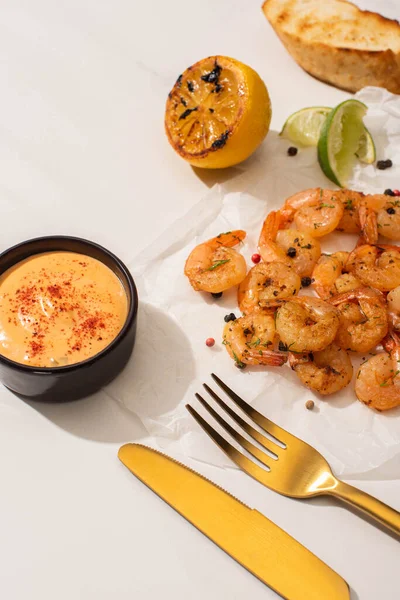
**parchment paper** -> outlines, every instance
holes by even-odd
[[[138,416],[158,445],[167,451],[171,448],[193,458],[221,467],[233,467],[232,463],[208,438],[184,408],[188,401],[206,416],[194,395],[195,391],[203,394],[202,382],[211,383],[210,373],[215,372],[246,400],[271,419],[319,449],[337,473],[346,477],[400,478],[400,408],[381,415],[370,410],[356,400],[353,383],[341,392],[324,400],[302,386],[291,368],[246,368],[243,372],[237,369],[221,343],[224,315],[232,311],[239,317],[235,290],[226,292],[220,300],[213,300],[209,294],[194,293],[183,273],[184,263],[192,248],[199,243],[224,231],[240,228],[247,231],[247,237],[241,251],[251,267],[251,254],[255,251],[261,225],[268,211],[279,208],[286,197],[300,190],[320,185],[331,189],[335,187],[324,176],[319,168],[315,148],[301,149],[296,157],[287,157],[288,141],[280,139],[276,132],[270,132],[263,146],[249,161],[230,171],[227,180],[221,185],[214,185],[202,200],[129,265],[137,283],[141,300],[137,343],[132,364],[110,387],[110,393]],[[387,188],[400,188],[400,98],[378,88],[366,88],[355,95],[370,107],[365,121],[376,142],[378,159],[392,158],[394,167],[385,171],[378,171],[375,165],[356,165],[350,188],[381,193]],[[337,234],[323,241],[323,250],[352,249],[356,237]],[[305,401],[314,399],[316,407],[312,412],[305,409]],[[217,342],[213,348],[206,347],[204,340],[213,336]]]

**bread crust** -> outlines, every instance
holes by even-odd
[[[346,35],[341,35],[343,39],[337,41],[332,33],[328,36],[329,42],[322,41],[324,25],[323,21],[318,23],[318,34],[310,39],[307,34],[313,26],[313,15],[311,9],[309,15],[303,11],[307,3],[303,0],[266,0],[263,5],[263,12],[288,51],[301,67],[316,78],[348,91],[355,92],[365,86],[373,86],[384,87],[393,93],[400,94],[400,50],[380,49],[378,44],[374,44],[369,41],[370,48],[355,48],[354,37],[346,45]],[[400,24],[396,21],[388,19],[376,13],[360,10],[351,3],[340,0],[330,0],[330,9],[337,3],[337,19],[340,19],[340,12],[344,5],[350,6],[352,15],[351,26],[352,36],[357,31],[361,37],[368,31],[379,30],[380,35],[387,30],[388,37],[396,39],[398,34],[398,48],[400,48]],[[349,22],[343,20],[343,30],[350,27]],[[301,20],[298,16],[298,8],[302,8]],[[326,20],[326,29],[328,32],[330,23]],[[310,9],[316,3],[310,1]]]

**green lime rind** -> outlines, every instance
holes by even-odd
[[[365,126],[364,132],[359,141],[359,146],[356,153],[357,158],[364,164],[373,164],[376,160],[376,149],[374,141],[371,134]]]
[[[319,138],[322,125],[333,108],[321,106],[303,108],[289,116],[285,122],[279,135],[284,138],[303,146],[316,146]]]
[[[367,106],[357,100],[351,99],[343,102],[333,109],[326,119],[322,127],[317,147],[318,151],[318,160],[323,172],[332,182],[341,187],[345,187],[350,176],[356,159],[356,153],[359,147],[361,137],[365,131],[365,127],[362,120],[367,110]]]

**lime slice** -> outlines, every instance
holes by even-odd
[[[279,135],[286,139],[304,146],[316,146],[318,142],[322,126],[332,109],[328,107],[318,107],[313,107],[305,108],[294,113],[287,119]]]
[[[318,158],[320,166],[327,177],[336,184],[341,187],[345,187],[351,174],[356,158],[356,154],[360,146],[360,141],[366,130],[362,120],[367,110],[366,105],[357,100],[351,99],[341,103],[335,108],[331,112],[327,117],[322,127],[318,144]]]
[[[356,154],[357,158],[362,162],[368,164],[373,164],[376,160],[376,150],[374,142],[372,137],[370,133],[365,126],[364,132],[360,138],[358,148]]]

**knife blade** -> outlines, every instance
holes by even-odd
[[[171,458],[151,448],[138,444],[126,444],[119,449],[118,456],[121,461],[134,475],[211,540],[259,579],[287,600],[351,600],[348,584],[333,570],[288,534],[259,512],[247,506],[224,490],[201,475]]]

